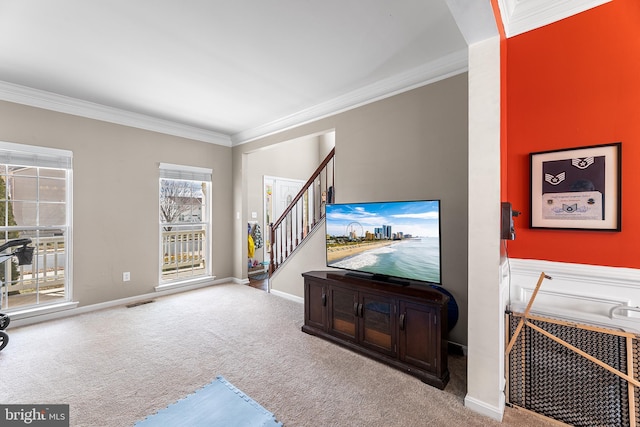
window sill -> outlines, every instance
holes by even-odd
[[[11,326],[19,326],[42,321],[55,317],[59,317],[59,313],[68,310],[75,309],[80,304],[77,302],[64,302],[38,307],[33,307],[31,308],[13,311],[9,310],[4,312],[11,318]]]

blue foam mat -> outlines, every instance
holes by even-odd
[[[275,416],[230,383],[223,376],[218,376],[214,381],[181,400],[135,424],[135,427],[165,427],[169,426],[210,427],[215,426],[260,427],[283,426],[280,422],[276,421]]]

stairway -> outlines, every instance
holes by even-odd
[[[335,147],[318,167],[279,218],[273,223],[269,225],[271,248],[270,252],[269,275],[273,274],[289,258],[305,239],[321,222],[325,215],[325,207],[327,203],[333,203],[335,199],[334,172],[334,165]]]

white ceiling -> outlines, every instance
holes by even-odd
[[[66,104],[69,112],[102,118],[119,116],[194,132],[203,140],[232,145],[418,86],[466,70],[468,28],[459,27],[461,21],[484,21],[495,28],[492,16],[478,16],[473,8],[491,11],[487,0],[59,0],[0,0],[0,99],[27,103],[38,97],[43,104]]]

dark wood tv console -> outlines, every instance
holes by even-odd
[[[304,281],[304,324],[301,331],[326,339],[413,375],[428,384],[444,389],[449,379],[447,352],[447,310],[448,296],[426,285],[411,281],[404,284],[387,283],[353,276],[346,272],[335,271],[310,271],[302,274]]]

